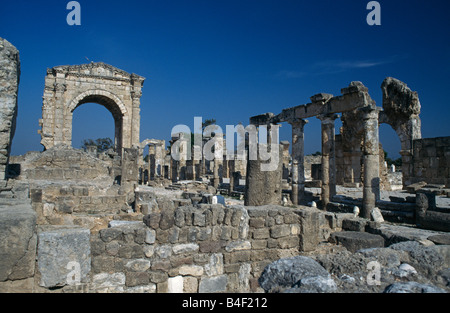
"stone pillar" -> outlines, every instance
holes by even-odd
[[[142,95],[142,89],[144,81],[144,78],[140,76],[135,74],[130,74],[132,88],[131,92],[132,106],[132,114],[131,137],[131,141],[129,147],[139,147],[140,143],[139,136],[140,138],[140,99]]]
[[[379,142],[378,119],[379,109],[366,108],[362,109],[363,113],[364,140],[363,149],[363,164],[364,168],[363,187],[363,207],[361,211],[361,217],[366,218],[370,218],[370,213],[372,209],[376,207],[376,200],[380,199],[379,154]]]
[[[267,125],[268,135],[267,141],[270,145],[259,143],[256,160],[252,160],[248,158],[246,178],[245,198],[244,205],[249,206],[259,206],[271,204],[281,205],[282,201],[282,156],[283,148],[277,137],[272,137],[271,129],[275,125]],[[264,160],[265,157],[262,152],[268,153],[270,156],[268,160]]]
[[[139,167],[138,162],[139,154],[139,150],[134,148],[125,148],[124,153],[122,157],[122,166],[121,185],[125,187],[129,191],[133,190],[138,185],[139,177]]]
[[[64,105],[64,94],[67,87],[65,83],[65,78],[60,78],[58,73],[57,75],[56,82],[54,85],[55,94],[54,92],[54,124],[53,123],[54,131],[54,145],[63,144],[67,144],[64,139],[64,133],[65,129],[64,116],[65,116],[64,111],[65,110]],[[69,146],[71,143],[71,137],[68,144]]]
[[[336,195],[336,181],[335,174],[336,176],[335,155],[335,120],[339,116],[336,114],[332,114],[330,115],[322,115],[317,117],[321,120],[322,142],[322,199],[323,209],[326,210],[328,204],[331,200],[332,196]]]
[[[304,161],[304,127],[309,121],[301,119],[297,119],[290,122],[292,129],[292,199],[291,199],[294,205],[301,203],[302,199],[304,199],[305,184]]]
[[[247,167],[245,197],[244,206],[259,206],[272,204],[277,205],[281,205],[282,199],[282,158],[280,158],[276,169],[272,171],[262,171],[262,165],[269,162],[260,160],[258,152],[258,160],[248,160]],[[280,156],[282,152],[282,146],[278,144]],[[266,150],[266,147],[262,148]]]
[[[0,123],[0,187],[6,184],[4,181],[6,177],[6,168],[9,161],[12,140],[15,132],[17,113],[17,100],[20,75],[20,67],[19,52],[14,46],[4,39],[0,38]]]
[[[138,91],[134,91],[131,93],[132,101],[132,120],[133,122],[132,126],[131,141],[131,146],[134,147],[138,147],[140,144],[139,136],[140,136],[139,132],[140,128],[140,98],[142,94],[142,93],[139,89]]]

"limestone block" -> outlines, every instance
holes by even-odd
[[[38,232],[38,255],[37,253],[38,268],[41,275],[40,285],[47,288],[62,286],[69,284],[82,282],[86,281],[91,270],[90,231],[81,227],[55,226],[44,226]]]
[[[350,251],[355,252],[361,249],[373,248],[384,247],[384,239],[381,235],[376,235],[363,232],[349,231],[345,231],[343,232],[336,232],[331,234],[330,240],[342,245]]]
[[[121,286],[122,290],[125,285],[125,281],[126,279],[125,274],[120,272],[109,274],[111,273],[100,273],[93,276],[92,281],[92,287],[94,291],[99,292],[105,291],[116,290],[118,290]]]
[[[199,287],[199,293],[214,293],[225,292],[227,287],[227,275],[222,275],[218,276],[210,277],[205,277],[200,280]]]
[[[184,283],[183,285],[184,280],[182,276],[178,276],[174,277],[170,277],[168,280],[168,293],[183,293],[184,289]]]
[[[210,256],[209,263],[204,266],[206,275],[211,276],[215,276],[223,274],[224,272],[223,255],[220,253],[216,253],[218,254],[213,254]]]
[[[7,280],[24,279],[33,276],[34,272],[37,239],[36,234],[36,213],[29,204],[13,204],[6,206],[0,206],[0,283]]]
[[[198,276],[202,276],[204,272],[204,270],[202,266],[196,265],[184,265],[179,268],[179,274],[181,275]]]

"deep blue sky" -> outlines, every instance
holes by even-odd
[[[267,112],[279,113],[283,108],[308,103],[311,96],[322,91],[336,95],[352,81],[361,81],[367,86],[373,99],[381,106],[381,83],[385,77],[391,76],[406,82],[411,89],[418,92],[422,106],[422,137],[450,136],[449,80],[450,38],[450,1],[381,0],[381,26],[369,26],[366,22],[368,0],[318,0],[314,1],[222,0],[147,1],[81,0],[81,26],[67,26],[67,0],[39,1],[2,1],[0,8],[0,36],[8,40],[20,50],[22,72],[19,96],[19,112],[17,130],[13,143],[12,154],[41,150],[38,120],[41,116],[43,88],[47,68],[63,65],[102,61],[129,72],[146,77],[141,100],[141,138],[169,139],[172,126],[185,124],[193,128],[194,117],[215,118],[220,126],[235,125],[241,121],[246,126],[251,116]],[[73,146],[78,147],[83,138],[114,137],[112,114],[99,105],[85,104],[74,112]],[[305,128],[305,153],[320,151],[320,122],[314,118]],[[383,125],[380,130],[381,141],[391,156],[398,156],[399,140],[389,126]],[[281,140],[290,139],[291,127],[287,124],[281,129]]]

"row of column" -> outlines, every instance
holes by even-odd
[[[379,180],[379,146],[378,123],[378,109],[363,109],[364,144],[363,149],[364,183],[363,196],[363,207],[361,211],[361,217],[370,218],[370,212],[375,206],[376,200],[380,198]],[[336,193],[336,175],[335,152],[335,121],[339,116],[336,114],[319,115],[317,117],[321,122],[322,148],[322,185],[321,189],[323,208],[326,209],[332,198]],[[302,119],[297,119],[289,121],[292,127],[292,199],[293,204],[301,204],[305,196],[304,154],[304,127],[309,121]]]

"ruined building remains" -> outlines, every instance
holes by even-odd
[[[32,151],[20,156],[9,156],[17,115],[17,95],[20,72],[19,53],[9,42],[0,39],[0,292],[212,293],[235,292],[341,292],[352,291],[385,292],[408,287],[428,291],[444,292],[449,290],[448,260],[450,221],[449,207],[440,206],[450,195],[450,137],[421,138],[419,98],[404,83],[389,77],[382,83],[383,107],[377,107],[362,82],[353,82],[338,96],[322,93],[313,96],[310,103],[249,118],[254,127],[268,127],[267,142],[260,142],[261,151],[277,152],[277,161],[251,158],[249,149],[234,158],[189,160],[188,154],[195,154],[211,138],[205,137],[201,147],[189,145],[183,133],[173,135],[169,142],[157,139],[140,140],[140,102],[144,78],[100,62],[71,66],[57,66],[47,70],[40,124],[43,151]],[[115,123],[115,148],[100,153],[93,146],[83,150],[71,148],[73,111],[89,101],[105,106],[112,113]],[[395,129],[402,143],[403,197],[391,197],[390,201],[382,201],[380,187],[384,183],[378,129],[380,123],[387,123]],[[322,156],[304,157],[304,131],[309,119],[317,116],[322,126]],[[374,258],[382,263],[383,280],[375,286],[360,282],[358,277],[368,277],[367,266]],[[284,121],[292,125],[292,141],[278,142],[271,131]],[[338,185],[362,188],[362,199],[338,194]],[[340,116],[343,125],[340,135],[336,141],[335,122]],[[182,157],[175,159],[171,147],[177,145]],[[313,188],[320,190],[319,196],[309,203]],[[396,226],[397,221],[406,221],[414,227]],[[384,222],[389,213],[394,222]],[[144,150],[148,147],[149,154],[144,159]]]
[[[74,110],[79,106],[85,103],[92,102],[100,104],[110,111],[114,119],[115,125],[115,141],[116,151],[121,155],[123,148],[138,148],[140,144],[139,136],[140,126],[140,100],[142,93],[142,89],[145,78],[135,74],[131,74],[104,63],[99,62],[74,66],[59,66],[48,70],[45,80],[45,86],[43,99],[42,116],[40,123],[42,128],[40,132],[42,138],[41,144],[47,149],[60,144],[71,146],[72,134],[72,118]]]

